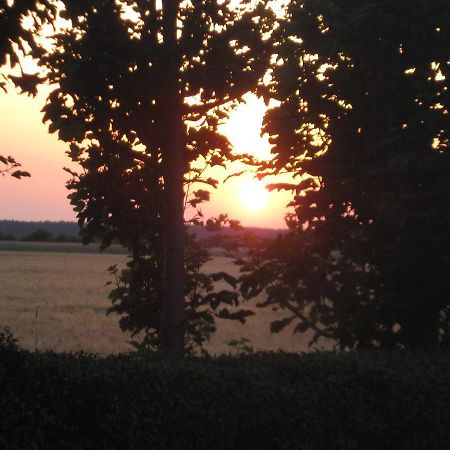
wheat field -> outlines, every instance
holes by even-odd
[[[56,252],[53,246],[48,253],[43,246],[30,249],[24,245],[22,250],[0,250],[0,327],[8,326],[18,340],[20,346],[31,350],[76,351],[82,351],[104,355],[129,351],[133,348],[128,344],[129,336],[121,331],[118,325],[118,316],[105,314],[110,303],[107,297],[111,286],[105,286],[106,282],[112,280],[106,269],[113,264],[123,267],[126,263],[126,255],[72,252]],[[283,318],[281,313],[255,308],[256,300],[244,305],[248,309],[254,309],[256,313],[243,325],[235,321],[219,320],[217,331],[205,347],[211,354],[229,353],[235,351],[227,344],[228,340],[247,338],[256,350],[307,351],[310,334],[292,334],[292,329],[271,335],[269,327],[271,320]],[[236,273],[236,269],[231,260],[224,257],[216,257],[206,266],[206,271],[223,270]]]

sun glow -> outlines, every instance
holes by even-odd
[[[254,178],[247,180],[241,186],[239,194],[240,200],[243,206],[248,210],[257,210],[262,208],[267,205],[268,196],[268,192],[262,182]]]
[[[262,160],[266,160],[270,158],[270,145],[267,133],[261,136],[262,122],[267,108],[262,100],[250,93],[243,96],[243,102],[232,111],[227,122],[220,127],[220,132],[226,135],[233,147],[235,153],[242,154],[248,154]]]
[[[268,160],[271,156],[268,135],[261,135],[262,123],[267,108],[263,101],[253,94],[249,93],[242,97],[243,102],[238,105],[231,113],[226,123],[222,125],[220,130],[228,139],[232,145],[233,149],[236,154],[245,154],[250,155],[258,160]],[[247,173],[238,177],[238,180],[233,180],[236,194],[235,198],[239,199],[240,208],[250,212],[254,212],[261,210],[267,206],[268,198],[268,192],[265,188],[265,183],[255,178],[251,167],[247,167],[241,163],[235,163],[229,166],[229,171],[239,172],[243,170]]]
[[[203,212],[207,215],[213,213],[213,204],[215,209],[228,214],[231,218],[240,220],[244,226],[276,227],[281,228],[285,226],[284,217],[287,204],[291,202],[292,192],[267,191],[266,184],[277,182],[292,182],[291,177],[281,179],[273,176],[260,180],[256,178],[256,167],[237,161],[227,164],[227,168],[211,168],[211,175],[219,180],[219,188],[213,192],[211,205],[204,205]],[[262,132],[263,119],[268,107],[262,99],[250,93],[243,96],[241,103],[231,111],[226,122],[220,126],[219,131],[227,137],[233,148],[234,153],[238,155],[249,155],[260,161],[266,161],[272,158],[269,136]],[[276,103],[270,102],[269,108],[276,107]]]

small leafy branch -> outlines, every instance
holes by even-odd
[[[5,174],[9,174],[13,177],[19,179],[23,177],[29,177],[31,176],[29,172],[20,170],[21,164],[15,160],[12,156],[6,156],[0,155],[0,174],[5,177]]]
[[[250,354],[255,352],[254,348],[251,340],[243,337],[238,339],[232,339],[224,342],[229,346],[230,350],[234,350],[236,354]]]
[[[203,239],[197,238],[185,229],[186,251],[185,259],[186,277],[185,300],[186,329],[185,354],[208,354],[203,346],[216,330],[217,320],[222,319],[239,321],[243,325],[249,316],[254,315],[253,311],[240,308],[239,295],[237,288],[238,280],[230,274],[223,271],[206,274],[204,265],[212,259],[209,250],[213,241],[218,245],[222,239],[214,235]],[[110,266],[108,270],[113,279],[106,284],[114,286],[109,295],[112,305],[108,310],[108,314],[115,313],[121,316],[119,322],[121,329],[131,334],[130,344],[139,351],[156,351],[159,347],[162,288],[161,276],[162,272],[157,254],[149,250],[147,253],[134,253],[128,262],[126,268],[119,270],[117,265]],[[224,214],[218,218],[210,220],[216,224],[211,233],[219,234],[225,223],[229,224],[230,220]],[[233,347],[238,353],[250,350],[238,341]],[[215,284],[222,281],[222,286]],[[158,250],[153,246],[153,251]]]

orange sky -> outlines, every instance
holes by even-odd
[[[0,178],[0,219],[33,220],[75,220],[75,215],[66,197],[68,193],[64,185],[69,175],[61,168],[73,164],[65,154],[66,144],[58,141],[56,136],[48,133],[46,125],[42,124],[40,111],[45,97],[41,95],[34,99],[15,93],[11,87],[8,95],[0,91],[0,154],[14,156],[22,165],[22,169],[31,172],[32,177],[19,180],[6,176]],[[265,201],[259,198],[258,188],[250,175],[243,177],[231,179],[213,192],[210,203],[202,208],[206,216],[212,216],[224,213],[248,226],[279,228],[285,227],[284,217],[285,207],[289,200],[288,193],[268,193]],[[255,151],[259,157],[267,157],[269,153],[268,142],[259,136],[264,106],[254,96],[246,97],[248,104],[243,103],[231,117],[230,121],[223,130],[229,138],[237,151]],[[215,175],[224,179],[231,171],[242,170],[236,165],[226,170],[219,170]],[[258,202],[263,204],[257,209]]]

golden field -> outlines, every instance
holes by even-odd
[[[103,254],[87,252],[78,244],[69,245],[70,253],[66,251],[68,244],[52,244],[14,243],[14,247],[4,251],[5,245],[0,246],[0,327],[8,326],[19,341],[19,345],[30,350],[81,351],[103,354],[111,354],[127,351],[133,348],[127,343],[129,336],[122,332],[118,325],[118,316],[105,314],[110,303],[107,297],[111,287],[104,284],[112,279],[106,269],[113,264],[124,267],[127,256],[122,254]],[[248,338],[256,350],[307,351],[310,334],[293,335],[291,330],[285,330],[279,334],[271,334],[269,327],[271,321],[282,318],[282,313],[259,309],[254,306],[255,301],[244,305],[247,309],[254,309],[256,313],[243,325],[235,321],[219,320],[217,331],[205,348],[213,354],[233,352],[226,340]],[[236,273],[236,267],[226,257],[216,257],[208,264],[207,271],[223,270]]]

